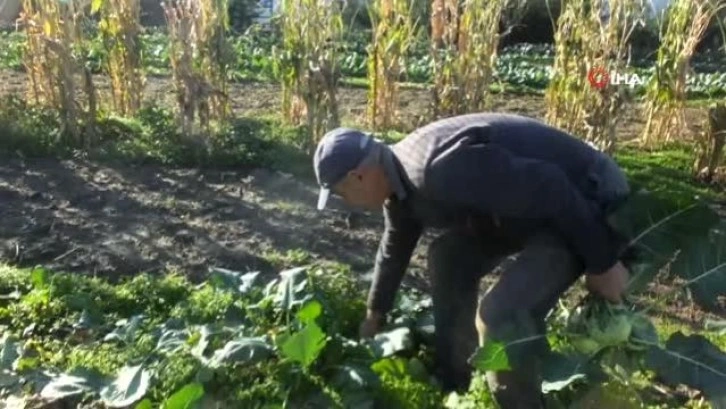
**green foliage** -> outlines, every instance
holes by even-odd
[[[114,283],[102,279],[47,271],[41,268],[21,270],[0,266],[0,304],[5,328],[0,346],[0,390],[15,391],[24,390],[68,402],[97,401],[108,407],[190,407],[194,402],[229,407],[276,407],[291,406],[342,407],[377,405],[389,408],[491,407],[493,403],[480,371],[508,368],[507,345],[489,341],[471,360],[478,369],[468,392],[444,395],[433,380],[429,352],[431,344],[430,299],[410,290],[398,297],[389,326],[371,340],[357,340],[357,326],[365,308],[364,293],[350,271],[342,266],[314,263],[307,266],[290,268],[273,277],[214,268],[206,280],[196,285],[175,274],[160,276],[141,275]],[[724,352],[703,336],[674,333],[662,347],[654,338],[654,328],[646,317],[604,304],[593,304],[580,329],[590,332],[593,338],[611,338],[614,332],[608,329],[624,314],[628,331],[617,340],[597,341],[609,345],[590,355],[574,354],[570,336],[577,317],[569,317],[570,327],[552,321],[555,350],[545,358],[543,390],[552,402],[605,402],[616,396],[628,397],[628,402],[644,401],[632,373],[654,371],[669,385],[681,383],[702,391],[712,402],[721,399]],[[589,385],[606,379],[609,386],[596,390]],[[641,225],[639,232],[650,231],[657,219]],[[638,348],[617,348],[623,341]],[[648,234],[639,235],[646,244]]]
[[[548,44],[524,44],[506,45],[499,53],[494,74],[495,82],[506,83],[510,89],[543,91],[550,81],[553,47]],[[252,24],[244,32],[230,37],[234,57],[229,70],[230,80],[234,81],[275,79],[275,61],[271,58],[273,46],[281,42],[279,34]],[[723,53],[706,51],[695,56],[691,63],[695,73],[688,78],[686,90],[689,98],[718,98],[726,95],[726,73],[721,71],[726,61]],[[365,45],[370,39],[369,31],[346,32],[346,39],[339,45],[340,49],[337,56],[337,64],[343,77],[365,79],[367,70],[368,58]],[[163,31],[147,29],[141,36],[141,52],[143,69],[151,75],[168,75],[170,69],[168,41]],[[426,37],[415,38],[411,56],[403,69],[406,80],[415,83],[431,83],[433,76],[433,61],[429,54]],[[21,33],[0,33],[0,68],[22,69],[22,44],[25,36]],[[651,77],[655,72],[653,66],[655,54],[646,49],[635,49],[633,57],[633,71],[643,79]],[[89,42],[88,65],[100,71],[105,52],[98,37]],[[636,95],[644,95],[645,86],[638,86],[634,91]],[[238,7],[236,2],[231,2],[230,9]],[[368,17],[363,9],[358,15]]]
[[[135,118],[124,118],[113,115],[106,115],[97,119],[96,124],[103,138],[96,147],[89,151],[80,146],[69,145],[60,138],[60,120],[52,111],[33,108],[19,98],[9,97],[0,102],[0,154],[11,155],[19,154],[32,157],[56,155],[66,157],[82,152],[93,158],[109,160],[122,160],[128,163],[154,163],[178,166],[213,166],[218,168],[233,167],[279,166],[283,168],[291,163],[299,163],[296,155],[305,155],[297,150],[296,145],[305,139],[305,128],[284,127],[273,120],[242,118],[232,121],[217,134],[210,138],[207,146],[201,148],[182,136],[174,121],[173,113],[166,109],[155,106],[144,106]]]
[[[441,400],[427,378],[427,368],[414,360],[403,367],[407,377],[399,379],[386,369],[384,357],[413,351],[417,347],[396,328],[368,343],[354,340],[354,329],[336,322],[357,321],[360,317],[351,312],[364,305],[357,284],[346,269],[312,266],[285,270],[277,277],[264,283],[258,273],[245,274],[215,268],[207,281],[195,286],[182,277],[172,274],[161,277],[142,275],[113,284],[97,278],[73,276],[62,273],[51,273],[43,269],[17,270],[6,267],[0,268],[4,295],[2,307],[8,324],[0,356],[7,375],[2,387],[15,391],[24,379],[41,396],[66,400],[95,399],[110,407],[165,405],[161,407],[186,407],[190,402],[208,398],[229,405],[254,406],[263,402],[281,405],[284,401],[329,403],[386,401],[391,407],[434,406]],[[334,331],[343,329],[349,336]],[[249,385],[240,391],[239,384]]]

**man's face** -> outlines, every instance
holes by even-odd
[[[380,210],[388,195],[382,175],[378,169],[374,168],[369,168],[365,169],[351,171],[343,180],[333,187],[332,191],[341,197],[345,204],[349,206],[363,208],[369,210]]]

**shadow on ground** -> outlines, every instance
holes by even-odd
[[[346,220],[347,211],[334,199],[330,209],[322,213],[315,209],[317,191],[314,185],[302,182],[282,173],[266,170],[246,172],[199,170],[175,170],[153,166],[102,165],[80,161],[43,160],[11,161],[0,168],[0,260],[23,266],[42,264],[54,269],[95,274],[108,277],[176,269],[192,277],[205,273],[211,265],[244,271],[259,270],[266,272],[275,271],[268,255],[302,248],[316,258],[344,262],[360,272],[371,268],[383,221],[376,215],[359,215],[352,226]]]

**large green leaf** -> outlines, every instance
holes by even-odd
[[[116,324],[117,328],[104,337],[104,341],[118,341],[127,344],[133,343],[137,331],[141,325],[144,319],[144,314],[139,314],[134,316],[129,320],[125,319],[119,320]]]
[[[142,365],[135,365],[123,367],[113,382],[101,390],[100,395],[105,405],[114,408],[120,408],[128,406],[143,398],[149,387],[151,375]]]
[[[169,329],[165,330],[162,330],[161,334],[157,342],[156,351],[166,353],[173,353],[184,347],[189,335],[187,331],[183,330],[176,330]]]
[[[279,272],[281,278],[275,300],[285,310],[290,311],[294,308],[307,302],[313,296],[305,291],[308,285],[308,272],[306,267],[297,267]]]
[[[202,384],[196,383],[191,383],[186,385],[170,396],[162,405],[162,409],[189,409],[193,407],[195,403],[203,397],[205,392]]]
[[[263,305],[270,302],[285,311],[290,311],[312,299],[313,295],[308,289],[308,271],[307,267],[298,267],[279,272],[279,278],[272,280],[265,286],[264,293],[265,296],[258,305]]]
[[[723,408],[726,403],[726,353],[721,351],[704,337],[700,335],[691,335],[687,336],[680,332],[675,332],[666,343],[665,348],[657,348],[653,347],[649,349],[646,358],[646,365],[658,375],[664,383],[674,386],[682,384],[701,391],[711,402],[714,407]]]
[[[19,345],[16,338],[9,334],[5,334],[0,345],[0,369],[10,370],[13,369],[14,364],[20,356],[19,351]]]
[[[246,338],[229,341],[222,348],[215,351],[209,363],[210,366],[214,368],[229,364],[241,364],[251,365],[267,359],[274,354],[274,349],[264,337],[256,337],[254,338]]]
[[[314,322],[310,322],[303,329],[287,338],[281,346],[281,350],[285,357],[294,361],[298,362],[305,367],[309,367],[317,358],[326,345],[326,336],[322,329]]]
[[[297,316],[300,321],[305,324],[315,321],[315,319],[321,315],[322,311],[322,305],[317,300],[313,300],[308,302],[298,311]]]
[[[613,215],[611,221],[615,228],[630,239],[630,246],[636,250],[638,258],[631,266],[632,276],[629,285],[628,291],[634,293],[643,290],[666,264],[674,259],[677,251],[686,246],[694,240],[706,236],[711,228],[719,222],[719,216],[707,206],[698,202],[685,205],[659,198],[644,191],[638,191]]]
[[[210,269],[210,281],[216,288],[232,290],[236,290],[243,294],[248,293],[254,286],[258,277],[260,276],[260,272],[258,271],[243,273],[219,267],[214,267]]]
[[[192,349],[192,355],[193,355],[201,359],[205,358],[204,354],[210,342],[211,336],[215,333],[210,325],[203,325],[199,327],[199,337],[196,343]]]
[[[680,253],[673,266],[673,272],[686,280],[686,284],[692,293],[696,302],[707,310],[716,311],[719,307],[719,297],[726,294],[726,220],[717,227],[713,229],[710,234],[695,238]]]
[[[481,371],[500,371],[512,369],[511,368],[505,344],[501,342],[490,340],[486,340],[482,346],[476,348],[476,350],[470,360],[470,364],[475,368]]]
[[[94,370],[83,368],[78,368],[70,372],[55,375],[41,388],[40,396],[45,399],[56,400],[79,396],[88,393],[97,392],[106,384],[107,380],[101,374]]]
[[[53,379],[41,390],[40,395],[43,399],[56,400],[81,395],[86,392],[90,392],[93,390],[88,383],[88,378],[66,374],[61,374],[61,375]]]
[[[134,408],[135,409],[153,409],[153,406],[151,401],[147,398],[137,404]]]

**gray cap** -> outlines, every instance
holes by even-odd
[[[317,208],[320,210],[324,209],[330,195],[330,189],[344,178],[348,172],[356,168],[371,150],[374,140],[370,135],[361,131],[349,128],[340,127],[328,132],[320,141],[314,154],[313,163],[316,176],[318,183],[321,187]]]

